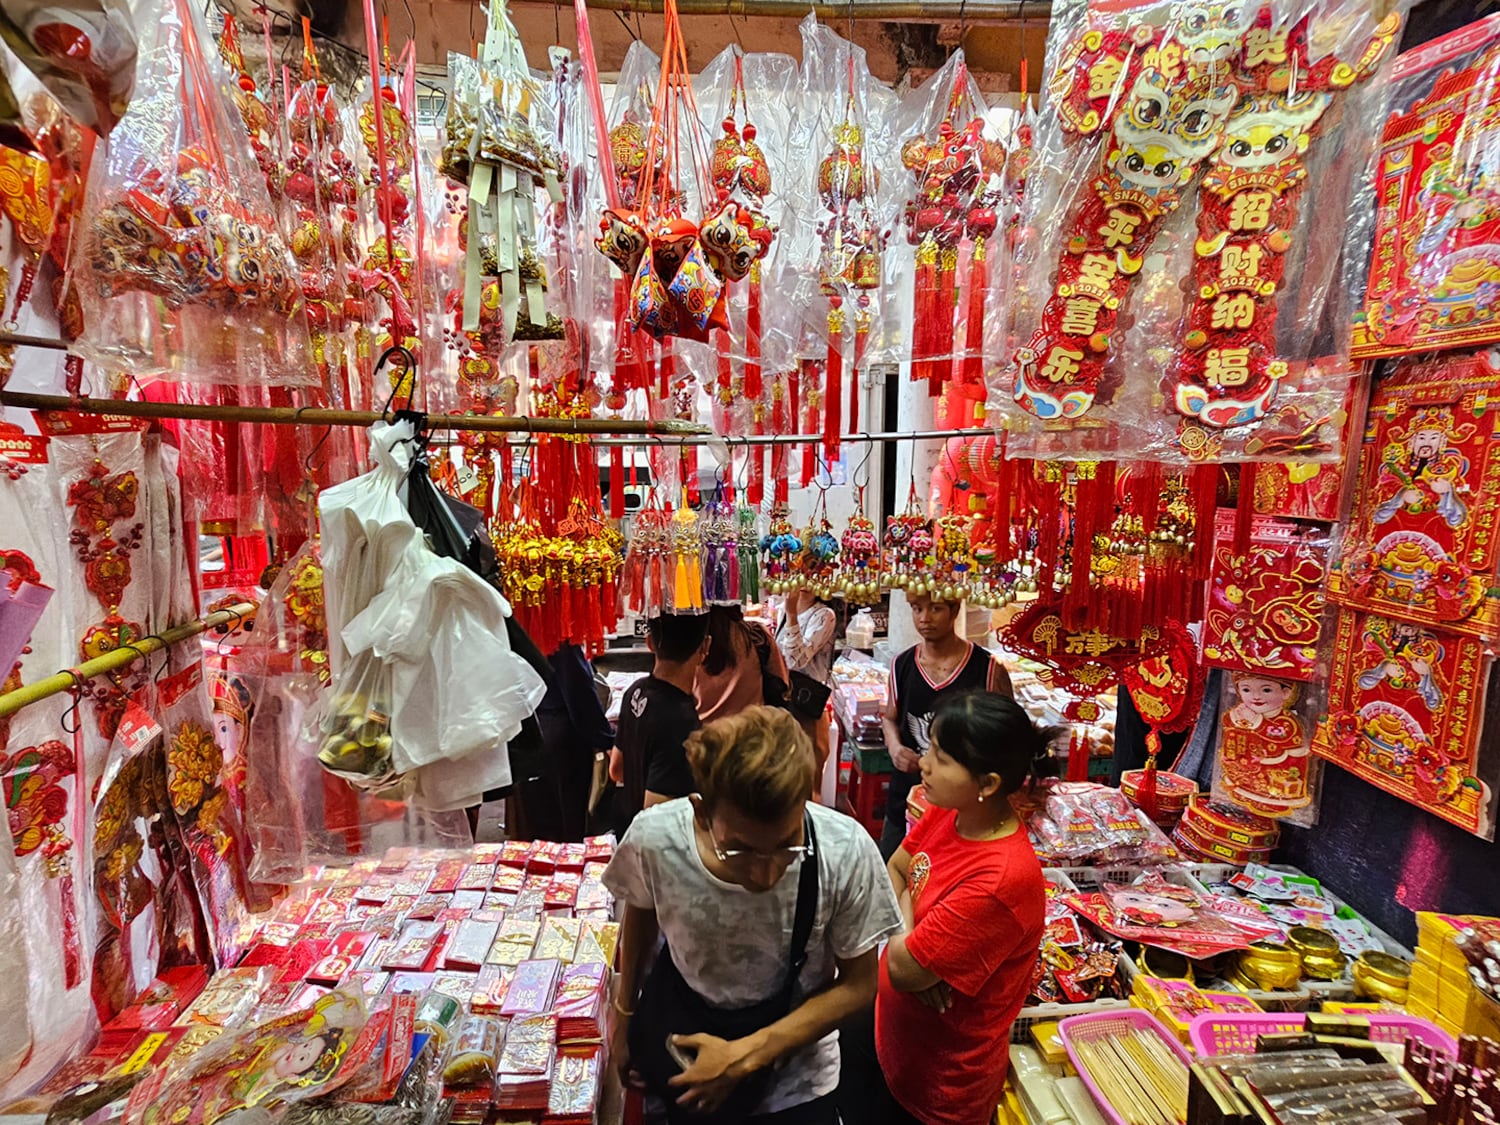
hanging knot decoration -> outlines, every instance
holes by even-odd
[[[934,597],[946,603],[970,598],[974,592],[969,588],[975,571],[971,549],[974,521],[971,516],[949,514],[934,521],[933,532],[931,581],[934,585]]]
[[[705,608],[702,565],[703,543],[703,529],[700,518],[690,507],[682,506],[672,515],[670,526],[671,537],[672,611],[680,613],[698,612]]]
[[[720,501],[709,505],[703,532],[703,567],[704,599],[707,604],[738,604],[742,599],[738,516],[732,504]]]
[[[672,610],[670,567],[672,556],[672,537],[668,515],[656,504],[654,497],[637,513],[624,569],[624,607],[627,612],[642,618],[649,618]]]
[[[737,525],[736,540],[741,600],[748,603],[755,603],[761,601],[760,565],[758,524],[759,516],[755,507],[743,503],[735,508],[734,517]]]
[[[913,595],[927,592],[927,583],[924,573],[932,544],[931,523],[919,508],[914,482],[904,511],[887,518],[883,539],[884,559],[886,579],[891,588],[902,589]]]
[[[851,606],[875,605],[879,600],[882,586],[881,543],[873,523],[862,511],[851,518],[840,540],[840,568],[837,587]]]
[[[786,594],[797,588],[795,564],[803,549],[803,543],[791,524],[788,509],[778,504],[772,511],[768,533],[760,539],[760,570],[767,592],[773,595]]]
[[[996,230],[997,214],[991,192],[991,181],[1004,171],[1006,155],[1003,147],[983,137],[983,107],[971,93],[967,67],[959,58],[944,115],[933,135],[919,134],[909,139],[902,148],[902,163],[915,179],[915,191],[904,212],[909,241],[915,246],[916,274],[913,303],[912,378],[926,383],[935,398],[951,380],[966,388],[975,375],[974,394],[982,398],[982,353],[969,362],[967,352],[976,344],[982,350],[983,296],[988,287],[985,246]],[[961,349],[954,346],[958,336],[955,320],[960,286],[961,250],[967,239],[969,247],[970,330]]]
[[[144,542],[144,523],[136,521],[117,534],[116,525],[136,518],[140,483],[133,471],[113,475],[97,456],[86,475],[69,486],[68,503],[73,509],[74,528],[68,537],[84,570],[84,583],[106,613],[103,619],[87,628],[79,644],[80,657],[87,662],[140,639],[147,632],[140,624],[121,617],[119,610],[125,593],[132,580],[132,556]],[[131,688],[122,674],[89,679],[78,689],[93,702],[99,733],[107,741],[112,738],[124,712]]]

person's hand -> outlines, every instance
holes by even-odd
[[[642,1084],[636,1072],[632,1069],[628,1039],[629,1019],[616,1010],[613,1015],[613,1020],[610,1037],[610,1064],[615,1070],[622,1085],[627,1088],[639,1088]]]
[[[751,1047],[747,1040],[728,1041],[706,1034],[672,1036],[672,1042],[681,1051],[694,1056],[692,1064],[681,1073],[669,1079],[668,1085],[684,1090],[676,1101],[683,1107],[700,1112],[712,1112],[721,1106],[741,1081],[751,1073],[749,1058]]]
[[[904,746],[890,749],[893,764],[897,769],[907,773],[915,773],[920,771],[920,756],[914,751]]]
[[[940,981],[927,989],[913,994],[919,1001],[932,1010],[940,1014],[945,1013],[952,1005],[952,995],[950,986],[944,982]]]

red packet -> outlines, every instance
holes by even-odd
[[[570,1123],[585,1123],[594,1120],[600,1098],[601,1065],[602,1051],[597,1047],[583,1052],[565,1051],[557,1056],[553,1070],[547,1109],[547,1121],[566,1125]]]
[[[485,906],[485,891],[461,890],[450,895],[449,910],[462,911],[467,915]]]
[[[536,842],[527,870],[547,874],[556,870],[562,855],[563,843],[548,841]]]
[[[507,909],[509,914],[522,918],[538,919],[545,910],[545,890],[543,886],[524,889],[518,893],[514,902]]]
[[[266,944],[283,945],[293,944],[298,938],[300,931],[300,923],[292,922],[271,922],[262,926],[257,936],[259,941]]]
[[[577,911],[612,911],[614,898],[602,883],[585,881],[578,887],[574,904]]]
[[[485,842],[476,844],[471,851],[474,862],[487,863],[492,865],[498,863],[511,843],[522,843],[520,842]]]
[[[497,869],[490,888],[491,893],[508,892],[514,894],[521,890],[526,881],[526,875],[523,869],[512,867],[502,866]]]
[[[498,924],[504,922],[506,914],[504,909],[487,905],[485,908],[475,912],[470,916],[472,921]]]
[[[602,882],[608,863],[600,862],[589,862],[584,865],[582,872],[583,882]]]
[[[498,923],[484,923],[472,919],[459,923],[446,949],[443,963],[445,968],[471,968],[476,970],[485,963],[485,959],[497,936],[500,927]]]
[[[335,924],[345,920],[348,903],[344,901],[325,898],[320,898],[312,904],[304,919],[305,924],[322,923]]]
[[[613,834],[585,838],[584,844],[587,859],[608,862],[613,856],[616,844]]]
[[[439,894],[429,893],[421,896],[406,914],[408,920],[436,920],[440,914],[449,907],[450,899],[448,894]]]
[[[574,964],[598,963],[613,968],[618,941],[619,929],[618,924],[614,922],[604,922],[584,921],[581,925],[578,947],[574,959]]]
[[[404,919],[409,919],[409,913],[417,904],[419,900],[419,895],[407,895],[393,894],[386,905],[387,910],[395,913]]]
[[[561,970],[561,963],[555,960],[528,960],[518,965],[508,988],[501,1010],[502,1015],[513,1017],[546,1013],[551,1007]]]
[[[351,904],[346,909],[346,921],[363,922],[375,917],[381,913],[381,907],[374,904]]]
[[[314,967],[327,956],[333,943],[326,940],[308,941],[304,940],[291,947],[278,973],[278,980],[302,982]]]
[[[396,972],[391,974],[386,992],[394,994],[407,993],[412,993],[420,995],[431,991],[436,974],[421,972]]]
[[[580,877],[577,872],[558,871],[544,889],[544,906],[548,909],[559,907],[574,907],[579,891]]]
[[[201,993],[179,1018],[178,1024],[203,1023],[223,1028],[239,1026],[254,1010],[263,991],[270,985],[274,971],[270,966],[240,967],[220,971],[211,978]]]
[[[391,996],[388,1007],[372,1018],[356,1045],[372,1035],[370,1027],[380,1021],[373,1034],[373,1042],[368,1045],[371,1057],[381,1060],[380,1071],[371,1073],[371,1078],[343,1091],[339,1098],[366,1103],[385,1103],[394,1097],[411,1059],[410,1048],[418,999],[415,995],[402,993]]]
[[[537,919],[508,917],[501,926],[494,943],[486,959],[487,963],[515,966],[530,958],[541,929],[541,921]]]
[[[239,966],[249,968],[264,966],[280,968],[285,965],[290,954],[291,944],[270,944],[263,941],[253,946],[240,960]]]
[[[575,919],[564,917],[548,917],[542,920],[542,926],[532,956],[538,960],[554,959],[566,964],[571,963],[575,955],[582,924]]]
[[[558,1020],[558,1036],[560,1044],[598,1040],[601,1035],[608,971],[603,964],[573,965],[563,970],[553,1011]]]
[[[53,1074],[36,1091],[37,1095],[59,1096],[87,1082],[95,1082],[105,1077],[117,1064],[119,1060],[117,1052],[95,1052],[69,1060]]]
[[[151,1067],[156,1067],[164,1064],[191,1029],[184,1027],[176,1027],[148,1034],[118,1068],[121,1074],[130,1074]]]
[[[468,865],[463,860],[444,860],[439,862],[427,887],[428,893],[438,893],[449,894],[458,889],[458,882]]]
[[[382,905],[387,904],[394,893],[394,884],[387,882],[373,882],[362,885],[356,892],[355,901],[359,903]]]
[[[587,862],[588,854],[586,846],[581,843],[564,843],[560,850],[557,865],[559,869],[581,871]]]
[[[470,996],[474,990],[478,976],[477,971],[460,971],[446,970],[433,973],[433,989],[447,994],[461,1000]]]
[[[408,923],[395,946],[384,958],[380,967],[392,971],[408,970],[421,972],[432,954],[437,943],[444,933],[443,923],[418,921]]]
[[[495,871],[494,865],[470,864],[463,872],[458,882],[457,889],[461,891],[478,891],[483,892],[488,890]]]
[[[500,1013],[510,981],[514,973],[512,968],[494,964],[485,964],[479,971],[470,999],[470,1009],[477,1014],[496,1015]]]
[[[185,966],[165,971],[134,1003],[116,1016],[108,1026],[113,1029],[159,1031],[171,1026],[184,1009],[192,1003],[208,984],[209,972],[205,966]]]
[[[422,869],[407,872],[394,886],[394,894],[398,896],[413,897],[418,897],[425,893],[433,876],[433,871],[429,869]]]
[[[502,846],[502,850],[499,860],[500,865],[510,867],[526,868],[529,864],[533,851],[534,846],[531,842],[517,841],[508,841]]]
[[[457,909],[450,907],[439,912],[434,920],[443,924],[463,922],[485,911],[477,910]]]

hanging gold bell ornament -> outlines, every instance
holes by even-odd
[[[824,518],[818,526],[809,525],[801,534],[802,551],[794,558],[794,570],[802,588],[809,590],[818,597],[826,600],[833,595],[838,565],[839,540],[832,534],[830,524]]]
[[[873,605],[878,602],[882,587],[882,578],[880,542],[873,523],[862,512],[851,519],[840,540],[840,567],[835,586],[851,606]]]
[[[777,506],[773,511],[768,532],[760,541],[762,586],[771,595],[783,595],[801,587],[801,577],[795,572],[794,563],[802,550],[802,541],[793,528],[786,508]]]

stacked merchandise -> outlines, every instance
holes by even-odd
[[[1043,1014],[1058,1018],[1056,1013],[1043,1013],[1033,1010],[1038,1006],[1065,1005],[1081,1011],[1101,1000],[1121,1000],[1130,981],[1131,967],[1120,942],[1101,938],[1092,928],[1086,929],[1066,903],[1065,896],[1075,888],[1062,872],[1048,871],[1047,876],[1046,926],[1030,993],[1016,1029],[1019,1033]]]
[[[1240,992],[1199,989],[1191,980],[1163,979],[1140,974],[1132,982],[1130,1005],[1145,1010],[1174,1032],[1180,1042],[1188,1045],[1190,1024],[1197,1016],[1207,1013],[1254,1013],[1262,1010],[1253,999]]]
[[[167,1120],[159,1106],[177,1108],[208,1125],[237,1108],[282,1106],[315,1095],[334,1104],[415,1106],[402,1091],[440,1103],[455,1122],[488,1120],[496,1110],[558,1125],[592,1120],[600,1096],[603,1012],[618,936],[611,897],[599,881],[614,844],[605,837],[582,844],[478,845],[466,853],[398,849],[340,872],[315,871],[263,926],[240,964],[210,976],[202,968],[166,972],[146,996],[106,1026],[92,1051],[55,1074],[29,1107],[46,1110],[95,1083],[109,1095],[103,1103],[129,1098],[125,1121],[145,1125]],[[260,1052],[296,1050],[302,1080],[233,1086],[227,1067],[247,1045]]]
[[[1417,915],[1419,940],[1410,977],[1407,1011],[1431,1020],[1453,1035],[1482,1035],[1500,1039],[1500,984],[1489,976],[1487,963],[1500,962],[1493,951],[1500,948],[1500,919],[1421,912]]]
[[[1227,862],[1239,865],[1268,862],[1279,838],[1279,828],[1276,822],[1231,804],[1190,800],[1173,833],[1173,840],[1185,857],[1209,863]]]
[[[1155,772],[1155,796],[1153,821],[1166,832],[1174,833],[1191,800],[1198,792],[1197,783],[1191,779],[1164,770]],[[1121,775],[1120,789],[1133,805],[1142,808],[1142,788],[1146,781],[1147,770],[1130,770]],[[1187,852],[1179,837],[1176,842]]]
[[[1031,789],[1023,789],[1012,795],[1011,803],[1026,826],[1036,852],[1044,865],[1061,866],[1124,864],[1147,866],[1175,861],[1179,855],[1170,841],[1142,812],[1131,805],[1119,791],[1093,783],[1048,781]]]
[[[1253,1055],[1204,1056],[1192,1068],[1186,1125],[1218,1125],[1232,1122],[1299,1121],[1370,1123],[1479,1121],[1480,1117],[1451,1116],[1439,1111],[1440,1073],[1447,1069],[1431,1061],[1428,1049],[1414,1040],[1396,1044],[1373,1042],[1369,1022],[1349,1017],[1325,1017],[1302,1033],[1259,1036]]]

